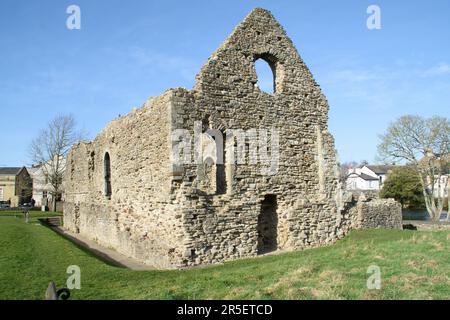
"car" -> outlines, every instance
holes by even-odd
[[[9,209],[10,207],[9,203],[6,201],[0,201],[0,209]]]
[[[28,210],[32,208],[33,207],[31,203],[24,203],[20,205],[19,204],[19,209],[24,210]]]

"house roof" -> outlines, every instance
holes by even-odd
[[[17,175],[21,171],[23,167],[0,167],[0,175]]]
[[[34,174],[40,170],[40,167],[36,167],[32,166],[34,167],[26,167],[27,170],[30,175]]]
[[[358,177],[362,178],[363,180],[370,181],[375,181],[376,179],[376,181],[380,180],[376,177],[371,176],[363,173],[360,174],[353,172],[348,175],[349,178],[352,175],[356,175]]]
[[[385,174],[389,171],[395,168],[397,166],[391,165],[367,165],[366,167],[372,171],[377,174]]]
[[[376,181],[380,180],[376,177],[371,176],[363,173],[362,172],[359,176],[363,179],[367,181],[375,181],[376,179]]]

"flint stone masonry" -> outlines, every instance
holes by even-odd
[[[402,220],[402,209],[401,204],[392,199],[359,199],[358,203],[351,209],[352,229],[371,229],[375,228],[398,229],[403,229]]]
[[[350,204],[345,202],[338,176],[334,140],[328,130],[328,102],[281,26],[267,10],[255,9],[235,29],[218,50],[213,53],[196,78],[196,84],[191,91],[182,88],[170,89],[162,95],[146,102],[143,107],[113,121],[91,142],[75,144],[68,157],[68,168],[65,179],[66,191],[64,214],[65,228],[146,264],[160,268],[175,268],[216,263],[239,258],[250,257],[273,250],[292,250],[331,244],[349,232],[352,222]],[[172,133],[178,129],[193,132],[197,121],[201,121],[203,129],[231,130],[273,129],[278,131],[279,154],[276,174],[265,174],[268,164],[260,161],[256,164],[216,164],[206,161],[200,165],[191,163],[176,166],[172,158]],[[274,94],[268,94],[258,88],[254,64],[257,59],[264,59],[274,72]],[[235,150],[233,142],[226,141],[224,159],[232,157]],[[378,213],[378,207],[364,204],[364,212],[374,209]],[[214,140],[202,137],[202,147]],[[269,154],[276,155],[274,145],[270,143]],[[383,206],[390,211],[390,203]],[[372,214],[364,214],[372,219]]]

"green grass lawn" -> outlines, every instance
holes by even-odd
[[[32,218],[39,218],[50,217],[61,216],[64,214],[57,212],[51,212],[33,211],[29,211],[29,217]],[[20,218],[24,217],[24,213],[21,211],[7,210],[5,211],[0,211],[0,218],[3,217],[16,217]]]
[[[134,271],[108,265],[38,223],[36,217],[42,213],[32,213],[33,217],[27,225],[22,217],[0,215],[0,299],[42,299],[49,282],[54,279],[58,287],[65,286],[67,277],[66,270],[69,265],[78,265],[81,269],[81,290],[73,290],[71,299],[450,299],[450,232],[426,232],[390,230],[355,231],[334,246],[231,262],[222,265],[188,270],[158,271]],[[367,290],[366,283],[368,276],[367,269],[371,264],[381,267],[381,290]]]

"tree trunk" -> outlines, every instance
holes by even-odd
[[[431,194],[424,192],[425,201],[427,210],[430,216],[431,220],[435,221],[439,221],[443,208],[443,203],[442,199],[435,199],[433,194]]]
[[[449,194],[448,198],[447,211],[447,221],[449,221],[450,223],[450,191]]]
[[[450,221],[450,173],[447,177],[447,203],[448,201],[447,206],[447,221]]]
[[[433,190],[430,193],[427,189],[428,184],[427,181],[426,176],[419,174],[421,180],[422,188],[423,193],[427,211],[430,215],[430,219],[434,221],[439,221],[443,209],[443,205],[444,201],[443,200],[440,196],[439,193],[437,198],[435,198]],[[434,180],[432,183],[434,184]]]
[[[52,205],[53,207],[52,209],[55,213],[56,211],[56,203],[57,201],[56,196],[57,195],[53,196],[52,201]]]

